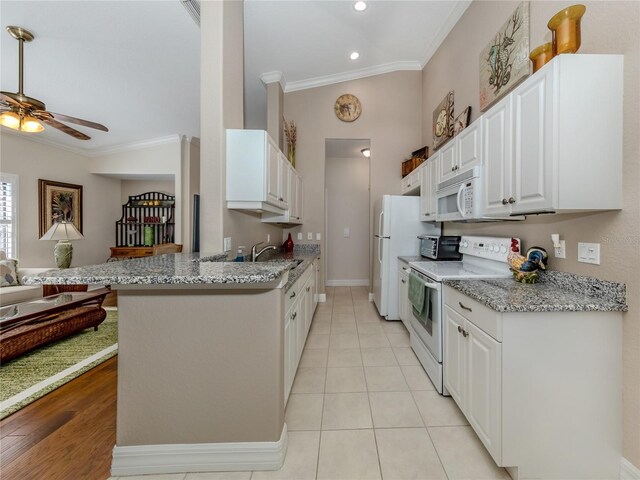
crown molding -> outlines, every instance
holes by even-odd
[[[400,71],[415,71],[423,69],[418,61],[400,61],[345,72],[334,74],[316,77],[304,80],[286,83],[286,85],[283,89],[286,93],[329,85],[378,75],[388,73]]]
[[[286,85],[286,81],[283,73],[279,71],[273,71],[271,72],[266,72],[260,75],[260,79],[265,86],[269,84],[279,82],[284,92]]]
[[[88,156],[95,157],[108,155],[143,149],[174,143],[180,143],[184,136],[182,135],[175,134],[169,136],[129,143],[108,147],[93,150],[87,153]]]
[[[434,39],[427,48],[423,57],[424,59],[421,64],[421,70],[425,67],[428,62],[457,23],[470,5],[472,0],[459,0],[453,10],[446,20],[442,24]]]
[[[91,155],[91,150],[73,147],[51,140],[42,136],[35,136],[38,134],[30,134],[22,133],[9,129],[2,128],[1,136],[7,135],[15,137],[20,139],[50,147],[52,147],[67,151],[79,155],[90,157]]]

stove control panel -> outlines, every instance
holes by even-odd
[[[459,252],[466,256],[472,256],[506,263],[508,254],[513,249],[520,251],[520,241],[518,238],[504,237],[462,236],[460,243]]]

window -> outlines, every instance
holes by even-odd
[[[0,176],[0,250],[3,250],[8,258],[15,258],[17,255],[17,213],[18,191],[18,175],[1,173]]]

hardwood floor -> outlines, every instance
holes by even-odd
[[[115,441],[117,364],[116,356],[10,416],[0,421],[0,479],[5,480],[106,480],[110,475],[111,454]]]

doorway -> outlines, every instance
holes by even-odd
[[[325,269],[327,286],[369,286],[370,273],[370,159],[361,152],[370,148],[370,139],[325,139],[325,220],[326,244]]]

